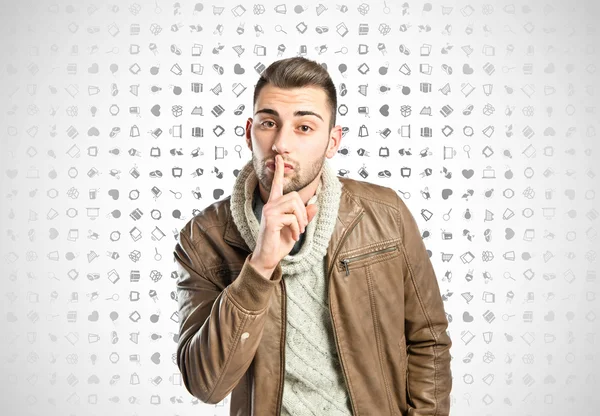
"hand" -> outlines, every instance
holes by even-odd
[[[289,253],[304,231],[309,222],[313,219],[317,211],[317,204],[312,204],[305,206],[297,191],[291,192],[283,196],[284,168],[284,161],[280,155],[275,155],[275,170],[268,202],[263,207],[261,220],[256,247],[250,259],[253,264],[270,276],[270,272],[274,270],[281,259]]]

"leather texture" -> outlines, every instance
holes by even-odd
[[[343,185],[339,211],[325,259],[330,312],[339,356],[354,415],[444,416],[449,414],[452,381],[450,349],[452,342],[447,332],[448,322],[435,273],[415,220],[402,199],[390,188],[338,176]],[[206,403],[218,404],[231,393],[230,416],[280,415],[284,379],[286,311],[285,281],[279,264],[268,281],[248,263],[251,253],[236,227],[230,212],[230,196],[210,205],[193,218],[181,229],[174,253],[177,269],[177,298],[179,310],[179,335],[176,358],[185,387],[193,396]]]

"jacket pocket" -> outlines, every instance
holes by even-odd
[[[339,271],[345,271],[345,275],[349,276],[352,269],[365,266],[390,259],[398,256],[400,252],[397,244],[391,246],[375,249],[371,247],[365,252],[350,252],[340,255],[340,259],[337,267]]]

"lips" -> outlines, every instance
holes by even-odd
[[[273,162],[267,164],[267,167],[273,169],[271,170],[275,170],[275,163]],[[293,166],[288,164],[284,164],[285,169],[286,168],[293,169]]]

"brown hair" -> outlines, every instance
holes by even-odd
[[[326,68],[315,61],[307,59],[303,57],[292,57],[279,60],[272,63],[263,71],[255,87],[253,101],[255,106],[261,89],[268,83],[278,88],[287,89],[314,86],[324,90],[327,97],[327,104],[330,111],[330,118],[329,131],[335,126],[336,122],[337,96],[335,86]]]

